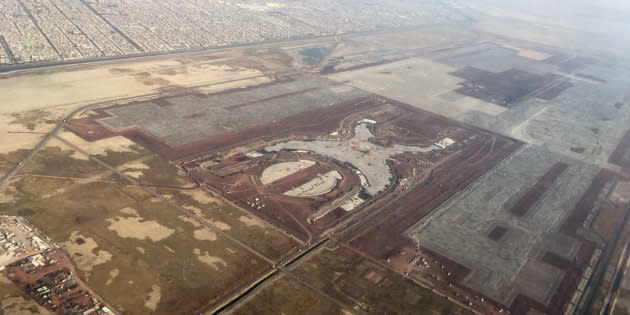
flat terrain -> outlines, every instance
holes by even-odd
[[[8,202],[2,203],[3,213],[25,216],[61,245],[74,262],[80,275],[91,288],[99,292],[120,311],[135,313],[150,311],[169,314],[175,310],[187,312],[199,309],[219,298],[226,289],[238,287],[267,268],[266,263],[241,251],[227,240],[183,215],[174,208],[85,157],[75,158],[79,153],[57,140],[35,156],[22,176],[14,180],[6,190]],[[189,183],[187,179],[169,171],[174,166],[167,164],[160,165],[160,158],[132,147],[123,152],[110,151],[98,157],[147,185],[166,186],[182,189],[165,189],[163,193],[182,205],[194,210],[223,229],[245,233],[242,238],[268,244],[267,251],[258,246],[265,254],[278,257],[293,246],[289,238],[269,231],[264,224],[201,192],[185,188]],[[153,297],[151,303],[126,294],[130,289]]]
[[[14,71],[0,77],[0,173],[9,175],[0,180],[0,213],[25,217],[56,242],[71,261],[79,279],[122,314],[228,313],[245,314],[307,313],[488,314],[554,314],[615,309],[621,312],[627,304],[626,246],[630,242],[629,205],[630,75],[626,20],[594,3],[583,14],[570,9],[572,20],[554,6],[534,1],[550,9],[534,12],[514,1],[481,0],[474,4],[458,3],[455,11],[435,2],[427,12],[462,24],[433,24],[420,13],[402,18],[397,5],[380,11],[381,3],[369,8],[361,18],[347,20],[341,8],[329,12],[327,1],[316,16],[296,6],[250,1],[229,7],[226,3],[195,3],[204,12],[239,12],[240,27],[249,28],[261,16],[267,17],[257,31],[236,34],[194,32],[221,21],[203,18],[182,37],[162,32],[162,42],[154,36],[166,24],[170,30],[192,9],[182,4],[114,1],[117,6],[82,1],[83,8],[99,17],[95,27],[119,27],[116,45],[131,45],[115,54],[126,55],[141,47],[145,52],[182,50],[177,54]],[[30,11],[45,35],[56,24],[45,13],[66,12],[67,1],[15,3],[6,10]],[[87,58],[67,44],[93,33],[93,28],[64,41],[60,32],[27,51],[59,49],[57,57],[36,59],[63,61]],[[23,310],[45,313],[31,300],[0,280],[1,310],[8,314]],[[10,60],[4,41],[15,54],[15,40],[0,26],[0,60]],[[288,24],[298,32],[285,37],[318,36],[291,42],[269,42]],[[209,51],[183,52],[195,48],[243,43],[266,42],[246,47]],[[385,27],[426,25],[420,28],[373,32],[363,27],[370,23]],[[127,24],[121,17],[124,10],[147,25],[146,29]],[[610,32],[588,28],[599,13]],[[159,4],[164,14],[158,24],[148,8]],[[36,32],[27,13],[16,26]],[[39,10],[55,3],[60,7],[50,11]],[[148,14],[138,15],[137,5]]]
[[[468,312],[448,302],[445,298],[433,295],[430,290],[419,287],[411,281],[400,276],[346,248],[331,249],[323,247],[305,258],[300,264],[293,267],[296,273],[310,281],[315,285],[324,289],[338,299],[360,305],[361,310],[370,314],[379,314],[392,312],[398,314],[467,314]],[[257,293],[246,299],[232,311],[227,312],[235,314],[274,313],[279,310],[286,313],[309,312],[314,310],[318,313],[337,314],[346,314],[341,310],[332,305],[322,297],[314,296],[295,283],[285,278],[279,278],[272,281]]]

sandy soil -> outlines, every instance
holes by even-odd
[[[527,49],[519,47],[508,45],[502,45],[507,48],[516,50],[518,52],[518,56],[538,61],[541,61],[546,59],[552,56],[552,55],[547,53],[535,50]]]
[[[181,215],[177,217],[183,221],[191,224],[196,228],[200,227],[201,225],[198,221],[191,218],[187,216]]]
[[[12,123],[15,119],[11,116],[6,114],[0,114],[0,153],[6,153],[22,149],[30,149],[37,145],[43,137],[43,134],[31,133],[29,132],[33,132],[23,125]]]
[[[459,95],[453,95],[452,91],[458,88],[462,79],[448,74],[456,69],[430,60],[419,58],[411,58],[409,59],[382,65],[338,73],[330,75],[329,78],[339,82],[347,81],[352,86],[382,95],[440,115],[455,118],[469,111],[475,110],[486,114],[495,116],[507,110],[500,106],[472,98]]]
[[[194,237],[199,240],[211,241],[215,241],[217,238],[217,234],[214,232],[206,228],[201,228],[203,229],[198,229],[194,231]]]
[[[194,249],[193,252],[198,257],[199,261],[211,266],[217,270],[219,270],[221,266],[222,267],[226,267],[227,263],[222,259],[220,257],[212,256],[206,251],[205,250],[202,256],[200,249]]]
[[[107,150],[118,152],[130,152],[135,143],[128,139],[122,136],[117,136],[92,142],[85,141],[73,133],[71,132],[62,132],[60,137],[79,147],[83,150],[94,155],[105,155]],[[76,159],[88,160],[88,157],[79,153],[75,153],[72,157]]]
[[[214,241],[217,239],[217,234],[207,228],[203,227],[202,226],[199,222],[186,216],[181,215],[183,216],[178,216],[179,219],[185,222],[187,222],[191,224],[196,228],[193,233],[194,237],[199,240]]]
[[[8,297],[0,300],[0,310],[4,312],[4,314],[19,315],[44,314],[53,314],[46,309],[42,307],[33,300],[28,300],[22,297]]]
[[[112,256],[110,253],[103,250],[94,251],[98,248],[98,245],[93,238],[83,236],[77,231],[73,231],[68,241],[61,243],[62,248],[67,252],[77,268],[84,271],[89,272],[96,266],[108,262]]]
[[[93,64],[61,68],[55,68],[44,71],[37,70],[16,72],[0,77],[0,113],[4,113],[67,105],[78,106],[101,101],[107,101],[157,92],[166,87],[191,87],[213,83],[226,84],[235,80],[240,80],[263,75],[258,70],[226,65],[230,60],[194,58],[183,61],[174,56],[151,60]]]
[[[182,193],[187,195],[191,197],[196,201],[203,204],[218,203],[220,202],[220,200],[209,193],[200,189],[197,189],[193,190],[183,190]]]
[[[145,306],[154,312],[157,308],[157,306],[161,298],[161,290],[160,286],[156,285],[152,285],[152,287],[151,292],[148,293],[145,298]]]
[[[113,280],[115,280],[118,276],[120,271],[118,270],[120,269],[112,269],[109,273],[110,278],[107,280],[106,285],[107,285],[111,284]]]
[[[174,230],[166,227],[153,220],[146,221],[141,217],[138,214],[136,210],[129,208],[123,208],[120,212],[129,216],[115,218],[106,220],[109,224],[108,229],[115,231],[120,238],[133,238],[142,240],[149,239],[155,242],[159,241],[168,237],[174,233]]]
[[[206,218],[206,221],[217,227],[219,229],[226,231],[231,229],[231,226],[224,222],[208,219],[205,216],[202,210],[196,207],[187,205],[183,207],[189,210],[199,217]],[[187,220],[191,220],[193,219],[185,218],[186,219],[181,218],[179,218],[188,222]],[[194,223],[192,225],[199,226],[198,222]]]
[[[254,217],[246,216],[241,216],[240,218],[239,216],[239,221],[245,224],[246,226],[251,227],[257,226],[262,228],[266,228],[267,227],[263,221],[258,218]]]
[[[136,162],[126,163],[117,168],[122,171],[121,172],[130,177],[137,179],[141,177],[146,169],[149,169],[149,166],[141,162],[137,161]]]
[[[126,214],[132,216],[139,216],[139,213],[135,209],[128,207],[124,208],[119,210],[119,211],[124,214]]]
[[[256,76],[241,80],[230,82],[211,85],[198,88],[197,91],[203,94],[211,94],[216,93],[221,91],[247,87],[254,86],[272,81],[272,79],[266,76]]]

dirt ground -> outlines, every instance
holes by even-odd
[[[369,314],[469,314],[466,310],[461,309],[444,298],[433,295],[431,291],[418,286],[409,280],[375,263],[344,247],[330,249],[324,246],[309,255],[292,270],[315,286],[322,289],[333,297],[350,306],[354,306]],[[272,280],[252,293],[249,297],[229,311],[235,314],[277,314],[281,312],[288,314],[309,313],[344,314],[345,310],[300,284],[290,278],[282,276]]]
[[[200,54],[183,57],[157,57],[119,62],[107,62],[41,70],[30,70],[20,71],[0,76],[0,113],[49,108],[67,105],[77,106],[97,102],[102,102],[160,92],[165,89],[173,88],[205,86],[205,89],[216,90],[221,88],[240,87],[259,84],[265,82],[264,72],[282,70],[285,66],[281,63],[249,57],[240,50],[230,55],[215,53],[211,56]],[[213,87],[216,83],[220,87]]]
[[[92,288],[119,310],[132,314],[149,312],[154,307],[157,314],[188,313],[222,297],[226,289],[237,287],[249,281],[268,266],[256,258],[242,251],[239,247],[222,237],[209,238],[210,233],[178,218],[179,213],[172,207],[152,197],[145,192],[128,183],[92,161],[73,158],[75,152],[56,141],[36,155],[20,177],[14,178],[7,191],[13,200],[0,203],[0,211],[7,214],[22,214],[63,246],[78,267],[79,275]],[[265,225],[249,227],[240,219],[246,214],[198,191],[167,189],[166,193],[177,203],[198,207],[203,215],[222,223],[230,232],[245,233],[237,237],[265,246],[261,250],[267,254],[281,255],[293,246],[290,239]],[[117,165],[132,165],[139,157],[148,168],[142,168],[144,181],[165,184],[158,175],[169,165],[177,175],[177,169],[168,163],[163,164],[144,155],[108,151],[100,157]],[[152,293],[146,301],[124,293],[130,291]],[[157,292],[153,286],[159,286],[159,299]],[[209,202],[204,204],[194,199]]]

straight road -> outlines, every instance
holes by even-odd
[[[140,183],[135,179],[128,176],[72,143],[58,136],[57,139],[78,152],[86,156],[90,159],[120,176],[130,183],[139,187],[154,197],[171,206],[186,216],[196,221],[203,226],[220,235],[228,239],[250,253],[271,265],[273,270],[284,274],[296,280],[305,286],[318,293],[332,302],[345,309],[352,314],[361,314],[361,312],[347,305],[341,301],[333,297],[326,292],[319,288],[314,286],[304,279],[287,268],[288,264],[293,263],[295,259],[290,260],[284,263],[279,263],[265,256],[265,255],[236,238],[225,232],[207,220],[197,215],[191,211],[177,204],[171,200],[157,193],[155,190]],[[322,244],[318,242],[316,245]],[[301,258],[303,255],[299,255]]]

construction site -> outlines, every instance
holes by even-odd
[[[0,170],[8,174],[0,179],[0,231],[0,303],[1,312],[14,313],[28,301],[50,312],[96,314],[313,314],[580,314],[627,307],[622,298],[627,295],[630,191],[629,70],[597,53],[494,33],[520,25],[494,21],[479,31],[451,24],[379,33],[333,34],[329,37],[225,49],[80,65],[3,76],[5,112],[0,121],[7,134],[0,138]],[[25,88],[27,78],[50,83],[39,94]],[[264,3],[265,12],[282,12],[271,3]],[[30,111],[11,113],[21,103]]]

